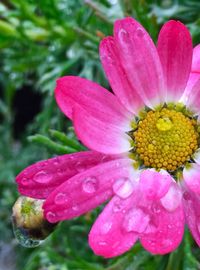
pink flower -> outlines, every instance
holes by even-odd
[[[114,94],[108,91],[95,83],[79,77],[68,76],[58,79],[55,94],[57,102],[60,108],[73,122],[77,136],[91,151],[82,152],[53,158],[48,160],[39,162],[27,168],[18,175],[16,180],[21,194],[35,198],[46,199],[43,206],[46,219],[52,223],[77,217],[87,212],[110,199],[107,205],[94,224],[89,234],[89,244],[95,253],[108,258],[122,254],[128,250],[139,240],[145,249],[154,254],[163,254],[173,251],[181,242],[186,222],[198,245],[200,245],[200,165],[198,124],[200,109],[200,46],[195,47],[192,51],[192,41],[188,30],[183,24],[177,21],[169,21],[161,28],[156,48],[150,37],[143,27],[131,17],[114,22],[114,35],[103,39],[100,45],[100,55],[102,64]]]

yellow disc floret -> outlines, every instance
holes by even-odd
[[[195,119],[191,119],[183,114],[183,113],[172,110],[164,108],[159,111],[149,111],[144,119],[138,123],[138,128],[133,133],[133,138],[135,142],[135,148],[139,158],[143,161],[144,165],[148,167],[152,167],[157,169],[161,169],[161,168],[172,171],[183,165],[185,162],[191,158],[191,156],[198,147],[198,134],[196,130],[197,124]]]

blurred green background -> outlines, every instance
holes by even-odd
[[[62,222],[51,236],[39,248],[27,249],[19,246],[13,235],[11,221],[12,206],[18,196],[15,181],[15,175],[28,165],[36,161],[56,155],[77,151],[82,147],[73,148],[71,144],[75,139],[74,133],[70,123],[62,114],[56,106],[53,95],[56,78],[69,74],[85,77],[99,83],[108,88],[109,86],[104,75],[98,56],[98,44],[103,37],[112,34],[113,22],[118,18],[132,16],[142,23],[156,42],[159,29],[164,22],[171,18],[180,20],[188,26],[191,32],[194,44],[200,43],[200,0],[162,0],[158,1],[146,0],[102,0],[98,1],[82,0],[2,0],[0,4],[0,63],[1,67],[0,80],[0,270],[23,270],[84,270],[101,270],[105,269],[110,270],[174,270],[178,269],[191,270],[200,269],[200,250],[194,242],[187,230],[183,241],[178,250],[171,254],[163,256],[153,256],[148,253],[137,243],[131,251],[120,257],[113,259],[105,260],[94,255],[87,245],[87,235],[92,224],[101,209],[100,208],[85,216],[71,221]]]

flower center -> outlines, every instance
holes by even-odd
[[[198,139],[199,135],[196,130],[197,126],[197,121],[186,116],[181,112],[179,112],[165,108],[163,108],[159,111],[149,111],[143,120],[139,121],[137,129],[133,132],[132,136],[135,143],[135,150],[140,160],[142,160],[143,164],[148,167],[152,167],[158,169],[165,169],[171,171],[173,171],[184,164],[186,161],[190,160],[191,156],[198,147]]]

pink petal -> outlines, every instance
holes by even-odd
[[[51,222],[56,222],[61,220],[70,219],[81,215],[93,209],[111,197],[113,193],[112,186],[114,182],[118,179],[131,177],[132,170],[132,161],[129,159],[119,159],[113,161],[107,162],[103,164],[98,165],[81,173],[76,175],[65,182],[52,192],[49,196],[44,204],[44,209],[46,218]]]
[[[151,218],[150,221],[149,226],[142,236],[140,238],[142,244],[145,249],[154,254],[165,254],[170,252],[177,248],[181,242],[184,231],[184,214],[182,204],[180,204],[178,208],[177,207],[175,211],[171,212],[167,211],[157,200],[157,202],[153,202],[149,211],[149,214]]]
[[[82,142],[85,145],[89,148],[93,150],[107,154],[117,154],[127,152],[131,149],[131,145],[129,136],[124,131],[117,128],[113,126],[106,122],[103,122],[95,118],[84,109],[77,105],[74,109],[74,113],[73,117],[74,121],[75,131],[78,137]]]
[[[197,45],[193,50],[192,63],[192,67],[189,78],[187,84],[184,94],[182,98],[182,102],[186,105],[187,105],[189,94],[191,97],[193,92],[192,89],[200,78],[200,45]]]
[[[167,92],[167,101],[175,102],[179,100],[182,95],[187,83],[189,76],[191,68],[192,58],[192,42],[190,34],[187,28],[183,24],[178,21],[170,21],[165,23],[160,32],[158,40],[158,50],[163,68],[164,72]]]
[[[186,221],[187,224],[197,244],[200,246],[200,218],[199,214],[200,204],[200,200],[199,195],[196,194],[185,188],[185,191],[183,195],[183,203]]]
[[[193,113],[198,114],[200,113],[200,76],[197,77],[199,77],[197,81],[196,80],[195,84],[193,80],[194,85],[193,85],[192,89],[189,90],[184,93],[184,97],[185,96],[187,95],[187,99],[185,99],[185,103],[187,106]]]
[[[122,127],[128,130],[130,129],[129,122],[131,116],[129,112],[120,104],[115,96],[105,89],[97,84],[88,80],[79,77],[71,76],[66,76],[57,80],[57,85],[55,90],[55,94],[56,100],[61,110],[70,118],[72,117],[73,108],[77,105],[86,110],[91,115],[101,121],[118,126],[118,128]]]
[[[107,37],[102,40],[102,41],[100,45],[100,53],[101,61],[107,77],[114,92],[119,99],[122,104],[130,111],[134,113],[138,113],[139,110],[144,106],[144,102],[143,101],[139,95],[132,86],[128,78],[122,65],[121,64],[120,60],[116,46],[115,41],[113,37]]]
[[[160,60],[157,51],[153,42],[148,34],[142,26],[136,21],[132,18],[127,18],[116,21],[114,27],[114,37],[120,61],[125,73],[124,75],[130,83],[132,88],[139,94],[147,106],[153,107],[152,106],[164,101],[163,75]]]
[[[61,156],[38,162],[30,166],[25,169],[16,177],[16,181],[18,185],[19,192],[23,195],[35,198],[42,199],[46,198],[53,190],[67,180],[75,175],[101,163],[109,161],[120,157],[114,156],[104,155],[97,152],[87,152],[83,152],[65,155]]]
[[[198,44],[193,50],[192,65],[192,72],[200,73],[200,44]]]
[[[159,172],[156,172],[158,171],[148,169],[143,171],[140,176],[140,188],[142,192],[143,192],[147,199],[152,200],[157,200],[163,197],[168,191],[173,180],[171,176],[165,171],[163,170]]]
[[[200,194],[200,165],[195,163],[191,163],[189,168],[187,168],[185,167],[183,171],[183,177],[186,184],[189,189],[195,193],[196,193]]]
[[[134,200],[135,194],[130,197],[126,199],[121,199],[117,196],[113,197],[113,198],[104,209],[97,219],[92,228],[89,234],[89,244],[92,249],[96,255],[99,255],[108,258],[120,255],[130,249],[137,240],[138,236],[138,233],[132,231],[127,230],[124,223],[129,222],[124,219],[126,214],[132,207]]]
[[[167,211],[172,212],[176,210],[178,208],[181,203],[182,199],[182,194],[180,189],[177,183],[173,182],[170,187],[167,193],[162,197],[160,201],[162,205]]]

